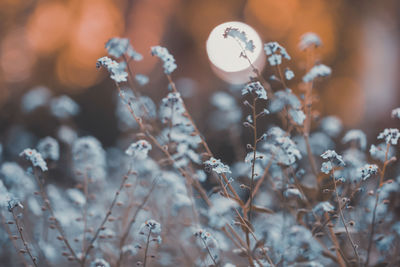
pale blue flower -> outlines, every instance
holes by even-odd
[[[43,158],[41,154],[34,149],[26,148],[28,149],[26,149],[20,153],[20,156],[23,156],[30,161],[34,167],[39,167],[43,172],[48,170],[47,164],[46,163]]]
[[[325,77],[331,75],[332,70],[331,69],[331,68],[323,64],[319,64],[314,66],[309,70],[309,72],[303,77],[303,81],[307,83],[308,82],[310,82],[319,77]]]
[[[167,48],[159,46],[155,46],[151,47],[151,54],[160,58],[164,63],[163,67],[164,69],[165,74],[169,75],[178,67],[176,66],[174,57],[170,54]]]
[[[136,157],[140,159],[143,159],[147,157],[148,153],[152,148],[151,144],[148,141],[144,140],[140,140],[136,142],[131,144],[127,150],[125,152],[127,155]]]
[[[315,46],[313,47],[318,47],[322,45],[322,43],[320,37],[316,34],[312,32],[309,32],[302,35],[301,38],[299,45],[299,47],[301,50],[305,50],[310,47]]]
[[[267,95],[266,91],[259,81],[255,82],[252,82],[246,85],[244,89],[242,89],[242,95],[244,95],[254,93],[257,97],[258,98],[267,100]]]
[[[398,140],[400,137],[400,133],[398,129],[392,128],[391,129],[387,128],[385,130],[378,135],[377,139],[384,139],[387,144],[397,145],[398,141]]]
[[[231,173],[229,166],[226,165],[221,162],[221,160],[217,159],[216,159],[213,157],[210,158],[210,159],[204,162],[206,169],[212,170],[218,174],[229,173]]]

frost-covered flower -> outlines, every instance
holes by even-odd
[[[342,156],[338,155],[334,150],[326,150],[321,156],[323,159],[328,160],[330,161],[326,162],[323,162],[322,164],[321,171],[327,174],[333,169],[334,165],[339,166],[345,166],[345,162],[343,160]]]
[[[398,129],[392,128],[386,128],[385,130],[378,135],[377,139],[384,139],[387,144],[390,143],[393,145],[397,145],[398,141],[398,140],[400,137],[400,133]]]
[[[95,259],[95,260],[91,262],[90,267],[110,267],[110,264],[106,261],[103,259]]]
[[[285,74],[285,78],[288,80],[292,80],[294,77],[295,76],[293,71],[288,68],[286,68],[284,74]]]
[[[114,81],[118,83],[127,81],[128,74],[125,70],[125,64],[119,63],[112,59],[108,57],[103,57],[97,60],[96,66],[97,68],[104,67],[108,70],[110,74],[110,78],[114,80]]]
[[[208,232],[202,229],[199,229],[194,232],[194,236],[205,242],[200,244],[202,245],[206,244],[205,245],[210,248],[217,248],[218,246],[218,244],[215,238]]]
[[[342,140],[342,143],[347,143],[352,141],[357,142],[359,143],[361,150],[366,150],[367,140],[365,133],[363,131],[355,129],[352,130],[349,130],[345,135]]]
[[[135,79],[139,85],[143,86],[147,84],[149,82],[149,78],[145,75],[141,74],[137,74],[136,76],[135,74]]]
[[[242,89],[242,95],[244,95],[254,93],[257,97],[258,98],[267,100],[267,95],[266,91],[259,81],[255,82],[252,82],[246,85],[244,89]]]
[[[112,38],[106,43],[105,47],[107,50],[109,55],[114,56],[112,57],[118,58],[122,56],[126,53],[129,57],[136,61],[138,61],[142,60],[143,56],[134,50],[132,46],[130,44],[129,39],[125,38],[121,38],[113,37],[115,38]]]
[[[359,169],[361,177],[364,180],[368,179],[370,176],[376,174],[378,171],[378,166],[375,164],[367,164],[363,167]]]
[[[41,107],[46,105],[49,100],[51,96],[51,93],[49,89],[45,87],[41,86],[32,89],[27,92],[22,98],[21,103],[23,112],[27,113],[31,112],[37,108]]]
[[[248,38],[245,32],[243,31],[241,31],[237,28],[230,27],[226,28],[224,32],[223,37],[226,38],[229,36],[235,38],[240,41],[244,44],[244,49],[249,51],[252,52],[254,51],[255,47],[253,41],[254,40],[248,40]],[[243,54],[240,56],[244,56]]]
[[[11,212],[15,209],[14,208],[18,207],[23,208],[23,206],[18,199],[12,197],[8,200],[8,204],[7,207],[9,212]]]
[[[329,161],[325,162],[323,162],[321,168],[321,172],[326,173],[324,174],[329,174],[329,173],[332,169],[333,167],[331,162]]]
[[[59,159],[60,155],[60,149],[57,140],[51,137],[45,137],[38,142],[37,148],[40,154],[42,155],[44,159],[48,159],[56,161]]]
[[[86,175],[93,179],[100,180],[105,178],[106,172],[106,163],[105,152],[101,144],[95,137],[91,136],[87,136],[85,137],[81,137],[74,141],[72,146],[73,164],[74,171],[77,173],[77,178],[82,179]]]
[[[219,174],[227,173],[231,173],[229,166],[226,165],[221,162],[221,160],[217,159],[216,159],[213,157],[210,158],[210,159],[204,162],[206,169],[207,170],[211,170]]]
[[[34,149],[33,149],[28,148],[26,149],[20,153],[20,156],[23,156],[30,161],[31,161],[32,165],[36,167],[39,167],[43,172],[48,170],[47,164],[46,163],[43,158],[41,154]]]
[[[291,89],[287,88],[288,89],[278,91],[274,94],[274,98],[272,100],[269,105],[269,110],[273,113],[279,112],[279,111],[283,110],[284,107],[288,106],[294,109],[299,110],[301,107],[301,103],[298,98],[295,94],[293,94]]]
[[[265,52],[268,57],[269,64],[272,66],[279,65],[282,63],[282,57],[288,60],[292,59],[291,58],[284,47],[282,46],[277,42],[271,42],[264,44],[264,48]]]
[[[322,213],[332,211],[334,210],[334,206],[329,202],[327,201],[323,201],[325,202],[321,202],[316,205],[313,209],[314,212],[317,213]]]
[[[331,68],[323,64],[319,64],[312,67],[307,74],[303,77],[303,81],[307,83],[308,82],[310,82],[319,77],[325,77],[331,75]]]
[[[385,160],[387,145],[384,143],[382,143],[376,146],[372,144],[369,151],[372,158],[380,161],[382,162],[386,161]],[[393,147],[390,147],[389,149],[388,158],[391,158],[393,155],[394,154]]]
[[[289,109],[289,114],[290,116],[297,125],[302,125],[305,119],[306,119],[306,115],[304,113],[301,109]]]
[[[303,198],[303,196],[299,189],[295,188],[288,188],[284,191],[284,195],[286,198],[297,197],[301,199]]]
[[[141,226],[139,232],[139,234],[145,236],[146,238],[149,234],[152,239],[151,241],[156,241],[160,244],[162,242],[161,235],[161,224],[158,222],[152,219],[145,221]]]
[[[400,119],[400,107],[397,108],[392,110],[391,115],[392,118],[395,118]]]
[[[341,156],[338,154],[333,150],[327,150],[320,156],[324,159],[327,159],[333,161],[337,161],[338,163],[338,165],[344,166],[345,164]]]
[[[321,122],[321,129],[327,134],[332,137],[337,137],[340,133],[342,130],[343,126],[341,121],[338,117],[334,116],[327,116],[329,117],[325,117]]]
[[[144,140],[140,140],[136,142],[131,144],[127,150],[125,152],[127,155],[136,157],[140,159],[143,159],[147,157],[148,155],[148,153],[152,148],[151,144],[148,141]]]
[[[62,95],[60,96],[52,99],[50,103],[50,109],[52,114],[57,117],[61,119],[63,119],[67,118],[71,116],[74,116],[78,114],[80,110],[79,105],[72,99],[68,96],[66,95]]]
[[[301,159],[302,157],[301,153],[296,144],[290,137],[286,135],[285,131],[278,127],[271,127],[268,131],[264,136],[267,141],[263,146],[263,150],[264,149],[274,156],[274,159],[281,164],[287,165],[288,166],[295,163],[297,159]]]
[[[159,46],[154,46],[152,47],[151,48],[151,54],[160,58],[163,62],[164,73],[168,75],[172,73],[177,67],[174,57],[170,54],[167,48]]]
[[[316,34],[312,32],[309,32],[302,35],[301,38],[299,45],[299,47],[301,50],[305,50],[310,47],[312,46],[317,47],[321,46],[322,44],[320,37]]]

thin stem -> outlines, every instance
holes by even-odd
[[[14,212],[14,209],[11,209],[11,212],[13,216],[14,220],[15,223],[19,234],[22,242],[25,248],[25,249],[29,256],[35,267],[39,267],[38,266],[36,262],[37,261],[35,257],[33,257],[33,256],[27,242],[25,240],[23,235],[22,228],[19,223],[18,220],[18,219]]]
[[[144,260],[143,263],[143,267],[146,267],[147,259],[148,248],[149,246],[151,233],[152,231],[153,230],[149,229],[149,232],[147,236],[147,240],[145,250]]]
[[[89,196],[88,191],[88,182],[87,171],[85,171],[84,180],[84,188],[85,201],[83,215],[84,226],[83,229],[82,248],[82,255],[84,254],[85,250],[85,245],[87,226],[87,218],[88,202],[89,198],[87,197]],[[81,263],[84,264],[84,262]]]
[[[86,260],[89,254],[89,253],[94,246],[93,245],[100,233],[100,231],[104,230],[104,228],[103,228],[109,217],[112,213],[112,211],[115,205],[119,195],[125,184],[131,172],[131,168],[130,168],[126,175],[124,175],[123,179],[117,191],[116,192],[111,204],[103,220],[98,228],[95,233],[93,237],[90,241],[83,255],[82,262],[82,266],[84,266]]]
[[[329,234],[331,238],[332,242],[334,245],[335,246],[336,256],[338,260],[339,265],[342,267],[347,267],[344,261],[348,262],[347,261],[344,257],[344,255],[342,258],[342,254],[340,252],[340,247],[334,232],[332,227],[328,227]],[[329,218],[327,213],[326,212],[324,213],[326,220],[326,221],[330,222],[330,218]]]
[[[3,215],[1,211],[0,214],[3,226],[7,233],[9,238],[12,242],[14,247],[17,252],[19,251],[18,246],[16,241],[13,237],[13,235],[8,225],[7,224]],[[29,265],[26,260],[24,256],[22,256],[19,252],[18,254],[22,262],[25,267],[28,267]]]
[[[132,218],[129,222],[128,226],[123,234],[119,244],[119,250],[120,252],[119,257],[116,264],[116,267],[118,267],[121,265],[123,258],[123,253],[122,249],[128,236],[129,236],[129,233],[133,224],[136,220],[136,218],[140,211],[142,210],[150,196],[154,189],[156,184],[156,182],[154,182],[152,186],[140,205],[139,206],[136,210],[135,213]]]
[[[367,257],[365,266],[367,267],[369,263],[371,250],[373,241],[373,236],[375,232],[376,216],[377,207],[378,205],[380,192],[379,189],[382,185],[384,178],[385,173],[388,162],[388,156],[390,147],[390,143],[387,143],[387,145],[385,155],[385,159],[381,173],[380,177],[378,181],[376,192],[375,204],[374,205],[373,213],[371,225],[371,229],[369,237],[367,253]]]
[[[81,261],[77,256],[70,244],[60,223],[56,217],[54,212],[50,203],[50,201],[44,189],[44,186],[42,182],[35,172],[34,171],[34,176],[38,185],[40,189],[40,194],[44,203],[50,214],[54,222],[56,228],[60,235],[62,240],[70,252],[72,256],[76,261],[80,263]]]
[[[253,136],[253,159],[251,167],[251,175],[250,194],[250,201],[249,208],[250,206],[249,213],[249,221],[251,222],[252,215],[253,195],[254,186],[255,166],[256,159],[257,133],[257,127],[256,108],[256,102],[257,98],[254,98],[253,101],[252,111],[253,121],[253,129],[254,127]]]
[[[336,200],[338,204],[339,214],[341,216],[339,216],[344,227],[348,238],[354,251],[355,255],[356,256],[358,265],[356,266],[360,266],[360,260],[356,245],[355,244],[348,230],[347,225],[345,221],[342,209],[339,195],[337,189],[336,183],[333,172],[333,168],[331,171],[331,176],[333,180],[335,194],[336,196]]]
[[[200,238],[202,241],[207,251],[207,252],[215,265],[216,266],[218,266],[218,264],[212,255],[212,254],[208,246],[205,241],[201,236]]]

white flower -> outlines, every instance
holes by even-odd
[[[392,110],[391,115],[392,118],[395,118],[400,119],[400,107],[397,108]]]
[[[319,77],[325,77],[331,75],[331,68],[323,64],[318,64],[320,65],[316,65],[310,69],[308,73],[303,77],[303,81],[306,82],[310,82]]]
[[[254,93],[257,97],[258,98],[267,100],[267,95],[266,91],[259,81],[255,82],[252,82],[246,85],[244,89],[242,89],[242,95],[244,95]]]
[[[50,159],[55,161],[59,159],[60,155],[60,149],[57,140],[51,137],[47,137],[40,140],[37,146],[37,148],[39,152],[43,157],[45,159]]]
[[[398,140],[400,137],[400,133],[398,129],[391,128],[391,129],[386,128],[385,130],[378,135],[377,139],[385,139],[385,141],[387,144],[390,143],[393,145],[397,145],[398,141]]]
[[[241,41],[244,45],[244,49],[249,51],[252,52],[253,52],[255,47],[253,41],[254,40],[248,40],[246,33],[243,31],[241,31],[237,28],[227,27],[224,32],[223,37],[226,38],[229,36],[235,38],[236,38]]]
[[[294,76],[294,72],[288,68],[286,68],[285,71],[285,77],[288,81],[289,80],[293,79],[295,75]]]
[[[223,164],[219,159],[214,159],[216,158],[212,157],[210,159],[204,162],[206,169],[210,169],[219,174],[226,173],[231,173],[229,166]]]
[[[21,151],[20,156],[25,156],[26,159],[30,160],[33,166],[38,167],[43,171],[43,172],[48,170],[47,165],[43,158],[41,154],[34,149],[26,148],[22,153]]]
[[[359,143],[361,150],[366,150],[367,140],[365,133],[364,132],[360,130],[355,129],[353,130],[349,130],[345,135],[342,140],[343,143],[347,143],[351,141],[355,141]]]
[[[302,35],[301,38],[299,45],[299,47],[301,50],[305,50],[310,47],[313,46],[318,47],[322,45],[322,43],[320,37],[316,34],[312,32],[309,32]]]
[[[154,46],[152,47],[151,48],[151,54],[160,58],[164,63],[163,67],[164,69],[165,74],[169,75],[170,74],[177,68],[174,57],[170,54],[167,48],[159,46]]]
[[[140,159],[143,159],[147,157],[148,155],[148,153],[152,148],[151,144],[148,141],[144,140],[140,140],[136,142],[131,144],[127,150],[125,152],[127,155],[136,157]]]
[[[365,180],[369,178],[372,175],[376,174],[378,171],[378,166],[375,164],[366,164],[365,166],[359,169],[360,174],[362,179]]]

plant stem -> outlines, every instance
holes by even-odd
[[[369,263],[371,250],[373,241],[373,236],[375,232],[376,216],[377,207],[378,205],[380,192],[379,189],[382,185],[384,178],[385,173],[388,162],[388,155],[390,147],[390,143],[387,143],[387,145],[385,155],[385,159],[381,173],[380,177],[377,184],[376,193],[375,203],[374,206],[372,220],[371,225],[371,229],[369,237],[367,252],[367,257],[365,265],[367,267]]]
[[[356,245],[355,244],[348,230],[347,225],[345,221],[342,209],[339,195],[337,190],[336,181],[334,177],[333,168],[331,171],[331,176],[333,180],[335,194],[336,196],[336,200],[338,204],[339,214],[341,216],[339,216],[344,227],[348,238],[354,251],[355,255],[356,256],[358,265],[356,266],[360,266],[360,260]]]
[[[149,229],[149,233],[148,233],[146,245],[145,250],[144,260],[143,263],[143,267],[146,267],[147,259],[148,247],[149,247],[151,232],[153,230]]]

